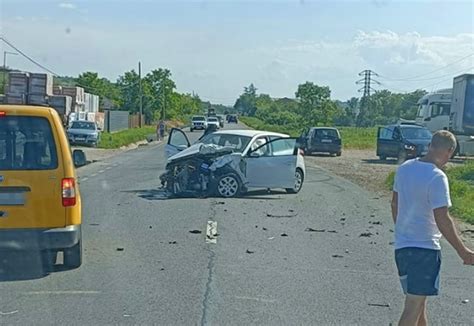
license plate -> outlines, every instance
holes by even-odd
[[[86,139],[82,137],[78,137],[74,139],[77,141],[83,141]]]
[[[0,193],[0,205],[7,206],[20,206],[25,204],[25,194],[24,192],[10,193],[6,192],[8,193]]]
[[[332,140],[328,139],[322,139],[321,142],[324,143],[332,143]]]

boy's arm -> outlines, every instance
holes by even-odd
[[[392,217],[395,225],[396,222],[396,220],[398,213],[398,192],[394,191],[393,191],[392,195],[391,206]]]
[[[474,252],[466,247],[457,233],[453,220],[449,214],[448,207],[444,206],[433,210],[436,223],[441,233],[456,251],[466,265],[474,265]]]

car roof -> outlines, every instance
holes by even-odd
[[[338,130],[337,128],[333,127],[311,127],[312,130]]]
[[[288,137],[288,135],[286,134],[279,133],[267,131],[254,130],[250,129],[244,129],[238,130],[226,129],[228,130],[223,130],[214,132],[214,134],[230,134],[240,136],[253,137],[262,135],[266,135],[282,137]]]
[[[7,116],[10,114],[29,116],[39,116],[43,117],[50,116],[52,112],[56,111],[52,108],[44,106],[21,105],[19,105],[1,104],[3,105],[0,105],[0,111],[2,111],[6,112]]]
[[[420,125],[414,124],[392,124],[394,125],[390,125],[386,127],[394,127],[407,128],[411,128],[428,129],[425,127]]]

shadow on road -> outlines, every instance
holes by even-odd
[[[128,193],[134,193],[140,198],[148,200],[174,200],[194,198],[196,199],[213,198],[218,198],[220,197],[210,195],[206,196],[204,195],[200,196],[191,193],[187,195],[175,196],[172,195],[164,189],[144,189],[140,190],[126,190],[121,192]],[[284,191],[270,190],[271,191],[263,190],[257,190],[253,191],[250,191],[241,196],[237,197],[243,199],[278,200],[282,198],[276,197],[270,197],[273,195],[288,194]]]
[[[371,159],[362,159],[362,163],[363,162],[370,164],[380,164],[395,165],[399,164],[399,161],[397,159],[389,160]]]
[[[56,264],[56,255],[46,255],[43,253],[35,251],[2,250],[0,253],[0,282],[19,281],[39,279],[47,276],[53,272],[58,272],[68,270],[63,264]]]

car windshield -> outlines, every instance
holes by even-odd
[[[242,153],[245,149],[249,143],[251,139],[251,137],[244,136],[232,134],[220,133],[215,133],[211,134],[208,134],[198,141],[198,143],[218,145],[220,146],[233,148],[237,152]]]
[[[216,118],[208,118],[208,122],[218,122],[218,119]]]
[[[58,163],[55,143],[50,124],[47,119],[43,118],[35,117],[9,116],[9,117],[0,118],[0,176],[2,171],[15,170],[47,170],[56,168]]]
[[[206,120],[205,117],[194,117],[193,116],[192,121],[205,121]]]
[[[315,138],[328,138],[335,139],[339,138],[339,136],[338,132],[334,129],[316,129],[314,135]]]
[[[80,121],[76,121],[72,123],[71,128],[72,129],[80,129],[91,130],[95,130],[95,124],[93,123]]]
[[[422,128],[415,128],[405,127],[400,129],[404,138],[409,139],[431,139],[432,135],[432,134],[429,130]]]

